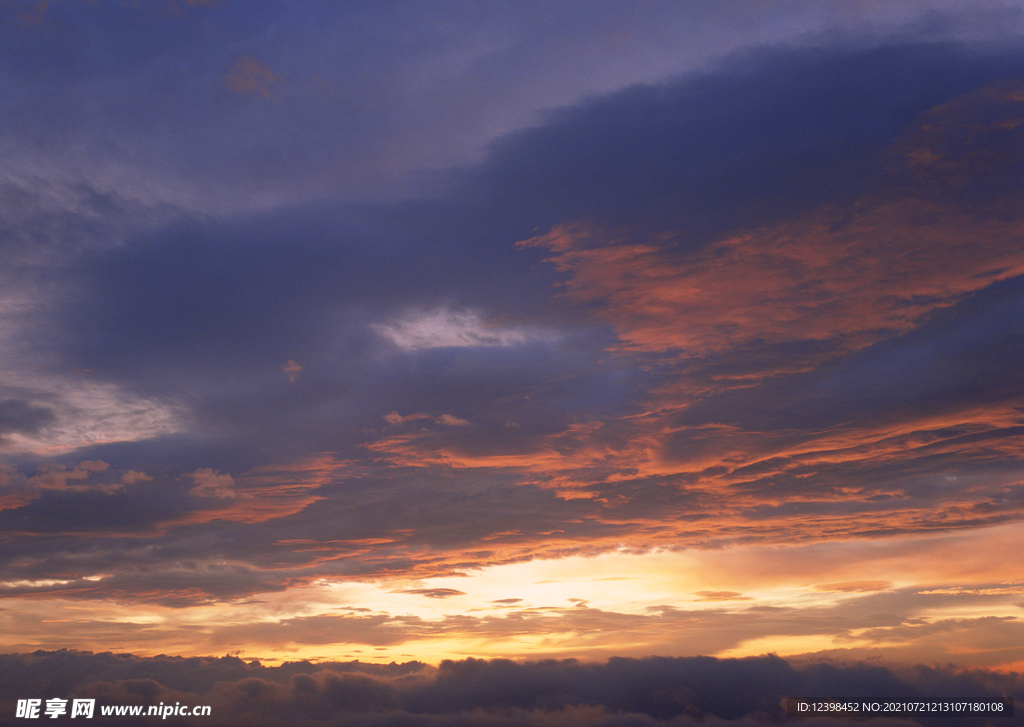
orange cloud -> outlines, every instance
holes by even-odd
[[[889,408],[884,417],[812,427],[772,428],[707,419],[698,425],[680,425],[681,415],[710,395],[751,388],[771,377],[814,370],[827,358],[911,331],[936,310],[954,305],[991,284],[1024,274],[1024,216],[1014,201],[995,192],[982,201],[965,193],[983,187],[991,174],[1019,172],[1019,163],[996,160],[993,150],[1019,147],[1024,127],[1024,84],[1000,84],[934,109],[886,153],[891,165],[886,188],[847,204],[818,209],[768,227],[741,231],[695,251],[675,248],[672,233],[633,241],[587,222],[563,225],[518,244],[551,250],[548,260],[566,275],[561,296],[608,322],[618,336],[614,351],[667,354],[678,361],[647,398],[646,410],[536,439],[529,452],[483,455],[464,452],[447,440],[430,433],[391,438],[368,445],[404,465],[516,468],[529,483],[582,494],[613,506],[613,485],[647,477],[686,485],[686,513],[715,513],[697,529],[661,526],[686,541],[712,537],[841,538],[888,532],[970,527],[1022,517],[1024,508],[999,490],[1014,486],[1012,477],[958,483],[915,504],[902,487],[866,473],[901,471],[905,478],[955,476],[958,462],[991,467],[1024,459],[1024,443],[1017,432],[1024,422],[1016,402],[930,402],[928,411]],[[829,344],[785,361],[746,355],[756,346],[803,342]],[[745,361],[741,373],[708,374],[700,369],[709,353]],[[786,514],[786,507],[800,503],[819,506],[811,517],[806,510]]]
[[[72,489],[120,489],[120,484],[96,485],[70,485],[69,481],[74,482],[87,480],[92,473],[102,472],[110,467],[106,462],[86,460],[70,469],[62,465],[41,467],[38,475],[28,478],[27,484],[36,488],[53,490]]]
[[[202,497],[233,498],[240,496],[235,489],[234,479],[228,474],[221,474],[209,468],[201,468],[189,474],[197,485],[190,490],[190,494]]]
[[[722,351],[756,340],[774,343],[802,340],[839,339],[848,349],[865,346],[883,337],[909,330],[927,313],[1000,280],[1024,274],[1024,253],[1020,245],[1024,223],[1021,219],[977,221],[967,212],[941,204],[909,199],[893,203],[880,199],[863,201],[848,211],[825,210],[770,228],[740,234],[684,256],[652,243],[600,245],[602,233],[584,224],[563,226],[519,244],[548,247],[555,253],[548,260],[568,274],[563,296],[575,302],[597,305],[598,314],[611,323],[619,337],[619,350],[678,351],[690,356]]]
[[[287,376],[289,383],[294,383],[298,374],[303,370],[303,367],[293,360],[289,360],[286,364],[280,367],[280,370]]]
[[[124,484],[130,485],[145,481],[151,481],[153,478],[142,471],[130,470],[123,474],[120,481]]]
[[[821,584],[814,587],[816,591],[845,593],[858,592],[871,592],[885,590],[889,588],[893,585],[890,581],[880,580],[867,580],[863,581],[857,581],[838,583]]]
[[[566,275],[563,298],[590,306],[613,327],[619,339],[616,350],[677,351],[689,357],[731,349],[756,340],[769,343],[834,340],[849,350],[913,328],[922,317],[994,282],[1024,274],[1023,222],[1018,199],[991,191],[1001,189],[992,176],[1018,174],[1024,160],[1003,150],[1020,148],[1024,127],[1024,84],[1000,84],[934,109],[887,153],[894,160],[887,188],[843,206],[825,207],[769,227],[742,231],[692,252],[675,248],[670,231],[658,238],[632,240],[584,221],[562,225],[517,244],[550,249],[549,262]]]
[[[698,596],[698,600],[708,602],[733,601],[750,601],[754,598],[743,596],[742,593],[731,591],[706,591],[696,591],[693,595]]]
[[[195,511],[183,518],[159,523],[161,529],[187,524],[196,524],[214,521],[259,523],[297,513],[322,498],[310,493],[346,468],[347,463],[335,459],[332,455],[324,454],[296,463],[257,468],[241,475],[237,479],[203,468],[190,474],[197,485],[190,492],[218,502],[216,506]]]
[[[617,455],[609,445],[599,441],[592,434],[603,426],[600,422],[583,422],[569,425],[564,431],[541,438],[532,446],[523,451],[502,451],[500,441],[490,441],[491,452],[470,452],[445,436],[447,432],[435,432],[425,431],[389,436],[364,445],[366,449],[385,455],[387,460],[395,466],[418,467],[443,466],[457,469],[478,468],[513,469],[542,476],[536,484],[551,487],[561,486],[557,475],[614,462]],[[442,414],[435,422],[452,427],[466,427],[471,423]]]
[[[919,119],[913,131],[890,149],[890,167],[906,186],[912,186],[918,193],[936,197],[967,199],[992,211],[1009,211],[1016,216],[1019,205],[1015,195],[999,194],[1000,188],[1014,189],[1005,183],[1018,178],[1024,159],[1018,140],[1024,123],[1024,84],[1019,81],[1005,81],[990,85],[974,93],[959,97],[933,108]]]

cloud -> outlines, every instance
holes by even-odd
[[[4,655],[3,708],[8,708],[21,693],[35,694],[41,678],[59,668],[66,697],[95,698],[98,705],[175,703],[211,705],[220,724],[279,724],[281,720],[304,727],[343,717],[347,725],[409,724],[432,726],[471,724],[534,727],[581,725],[694,725],[699,723],[753,725],[767,718],[783,719],[785,697],[817,701],[999,701],[1004,695],[1020,697],[1022,687],[1017,676],[924,667],[895,670],[871,663],[793,664],[773,656],[743,659],[677,658],[613,659],[606,662],[475,660],[445,661],[436,669],[417,663],[378,665],[357,662],[295,662],[270,667],[228,656],[185,659],[165,656],[144,659],[125,654],[41,651],[31,655]],[[912,720],[923,725],[941,724],[925,716]],[[840,724],[833,720],[816,720],[813,724]],[[881,725],[906,722],[875,720]]]
[[[731,591],[698,591],[692,594],[698,596],[700,601],[708,601],[712,602],[721,601],[748,600],[754,600],[749,597],[744,597],[742,593]]]
[[[868,592],[886,590],[894,585],[889,581],[879,580],[868,580],[864,581],[857,581],[837,583],[823,584],[815,586],[816,590],[831,592]]]
[[[463,591],[447,588],[423,588],[419,589],[406,589],[399,592],[403,593],[419,595],[429,598],[441,599],[448,598],[455,596],[466,595]]]
[[[939,594],[948,595],[1011,595],[1024,594],[1024,587],[1016,586],[1004,587],[980,589],[965,589],[960,587],[945,589],[936,589],[919,591],[925,595]]]
[[[302,366],[298,364],[293,360],[289,360],[286,365],[281,367],[281,371],[286,374],[290,383],[294,383],[298,374],[302,371]]]
[[[87,485],[69,485],[69,481],[74,482],[87,480],[91,473],[103,472],[110,467],[106,462],[85,460],[70,469],[63,465],[42,466],[40,473],[28,479],[27,484],[44,490],[85,489],[95,489]],[[112,485],[116,490],[119,485]]]
[[[22,371],[12,359],[17,359],[18,342],[10,341],[6,361],[0,361],[0,369],[6,372],[8,390],[17,391],[27,398],[6,399],[5,422],[0,418],[0,445],[6,453],[59,456],[90,445],[149,439],[176,431],[181,425],[181,407],[162,397],[142,397],[110,382],[83,381],[80,374],[72,374],[70,380],[60,375]]]
[[[51,409],[35,406],[23,400],[11,399],[0,400],[0,434],[7,432],[18,432],[34,434],[54,420],[54,415]]]
[[[188,493],[201,497],[234,498],[239,496],[235,488],[235,480],[228,474],[220,474],[209,468],[201,468],[189,474],[196,484]]]
[[[543,335],[535,332],[486,325],[477,312],[458,313],[447,309],[417,313],[386,324],[375,324],[373,329],[402,349],[413,351],[423,349],[453,347],[507,346],[524,343]]]
[[[145,473],[133,470],[130,470],[122,475],[121,480],[122,484],[132,485],[139,482],[152,481],[153,478]]]
[[[423,413],[416,413],[403,416],[393,411],[383,416],[386,422],[392,426],[398,426],[407,422],[430,419],[430,415]]]
[[[974,209],[964,207],[962,198],[952,205],[917,199],[921,188],[897,189],[856,199],[847,209],[833,207],[791,219],[780,225],[742,232],[683,256],[668,242],[622,242],[585,224],[562,226],[518,244],[543,247],[553,253],[547,260],[567,275],[564,295],[573,302],[598,305],[598,313],[614,326],[623,348],[654,351],[677,350],[689,357],[741,347],[755,340],[771,344],[805,340],[835,340],[842,347],[860,347],[912,328],[925,316],[995,282],[1024,275],[1024,261],[1017,245],[1024,223],[1017,215],[994,217],[980,222]],[[957,102],[979,114],[974,105],[984,99],[985,107],[997,114],[992,126],[1011,124],[1024,113],[1024,86],[1003,85],[996,94],[990,88]],[[963,175],[980,179],[984,172],[969,166],[987,165],[988,155],[971,156],[958,149],[965,158],[942,176]],[[1008,203],[1014,189],[998,184],[1003,203]],[[936,133],[930,116],[919,123],[932,135]]]
[[[268,98],[272,98],[271,86],[278,81],[278,76],[271,71],[265,64],[249,56],[239,57],[223,78],[225,85],[232,91],[241,96],[257,94]]]
[[[384,661],[412,653],[439,659],[451,655],[451,644],[473,643],[474,653],[522,658],[640,656],[654,652],[743,656],[775,652],[784,655],[824,654],[829,658],[882,658],[899,664],[918,661],[1012,670],[1024,653],[1012,645],[1019,636],[1019,585],[997,556],[1020,545],[1019,529],[1006,525],[1002,532],[871,542],[755,547],[591,557],[568,537],[555,558],[537,562],[530,540],[484,541],[491,553],[466,548],[453,552],[445,574],[437,557],[418,542],[314,541],[269,544],[236,527],[229,529],[241,542],[217,538],[217,531],[194,529],[155,541],[135,535],[136,547],[130,551],[108,539],[84,555],[78,539],[53,533],[45,544],[45,563],[9,563],[0,574],[9,609],[0,615],[7,649],[23,651],[58,648],[129,649],[144,653],[215,653],[241,649],[249,657],[323,658],[373,646]],[[883,572],[903,581],[893,588],[853,590],[823,592],[814,581],[838,573],[854,578]],[[377,587],[361,581],[380,576],[371,569],[388,552],[387,564],[402,560],[405,574],[415,568],[429,580],[390,579]],[[504,557],[507,565],[467,572],[470,559]],[[628,573],[626,590],[608,588],[609,573]],[[18,556],[38,558],[39,549],[22,547]],[[703,598],[693,593],[694,585],[714,588]],[[67,621],[58,631],[45,624]],[[494,599],[513,592],[516,599]]]
[[[470,426],[471,422],[449,414],[443,414],[438,417],[436,421],[447,426]]]

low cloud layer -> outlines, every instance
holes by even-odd
[[[124,654],[69,652],[39,652],[29,655],[0,655],[4,671],[12,675],[0,687],[0,709],[12,715],[16,697],[96,698],[97,710],[104,705],[209,704],[214,725],[315,725],[343,723],[355,725],[520,725],[525,726],[750,724],[784,720],[787,696],[812,702],[996,702],[1024,695],[1024,685],[1018,677],[920,666],[896,670],[873,664],[792,664],[776,657],[723,660],[700,658],[613,659],[601,664],[572,660],[517,663],[505,660],[443,661],[437,668],[414,662],[378,666],[359,662],[291,663],[272,668],[230,657],[140,658]],[[870,720],[869,724],[969,725],[980,721],[958,715],[912,719],[903,716]],[[845,724],[842,720],[804,720],[808,725]],[[191,721],[173,717],[167,724],[185,724]],[[114,724],[116,720],[99,718],[95,724]]]

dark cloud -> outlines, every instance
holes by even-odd
[[[1024,72],[1024,57],[986,54],[983,50],[945,44],[917,44],[858,51],[752,52],[732,61],[722,71],[661,85],[641,85],[551,114],[544,126],[515,133],[495,143],[486,162],[468,172],[467,193],[505,217],[527,208],[541,226],[592,219],[626,236],[670,231],[673,243],[685,249],[717,239],[733,230],[767,225],[824,204],[843,204],[882,182],[879,152],[899,137],[918,114],[997,79],[1013,78]]]
[[[116,704],[147,706],[160,703],[209,704],[215,724],[320,725],[342,719],[349,725],[569,725],[742,724],[784,719],[784,697],[818,701],[926,701],[991,702],[1022,694],[1017,676],[917,666],[899,670],[863,663],[794,665],[776,657],[723,660],[699,658],[610,659],[606,664],[571,661],[517,662],[498,660],[445,661],[435,669],[417,663],[374,665],[357,662],[291,663],[270,667],[229,657],[152,657],[60,651],[1,656],[6,676],[0,684],[0,699],[6,714],[12,714],[16,698],[95,698],[98,706]],[[975,724],[971,717],[947,716],[909,720],[903,724]],[[97,708],[96,725],[114,722],[102,719]],[[827,719],[807,724],[829,724]]]
[[[638,236],[671,228],[676,251],[754,223],[764,224],[828,202],[835,205],[869,189],[884,173],[882,151],[920,112],[983,83],[1024,70],[1021,59],[933,44],[849,54],[789,53],[748,59],[725,72],[658,87],[638,87],[559,114],[548,125],[504,140],[450,199],[360,213],[314,208],[245,223],[182,225],[81,261],[77,290],[41,339],[77,367],[148,393],[186,397],[206,430],[258,438],[261,449],[320,434],[326,447],[386,413],[423,411],[491,425],[437,435],[467,452],[500,441],[519,449],[567,424],[565,412],[605,418],[636,403],[637,388],[652,383],[627,359],[597,366],[610,339],[605,331],[551,297],[551,272],[538,276],[537,253],[510,245],[536,228],[585,217]],[[549,320],[561,341],[478,350],[430,350],[394,357],[372,327],[414,309],[480,308],[492,323]],[[828,342],[817,339],[756,348],[751,355],[715,361],[711,376],[772,356],[791,367],[830,351]],[[292,360],[304,369],[292,388],[279,371]],[[725,399],[703,402],[720,419],[729,416]],[[730,181],[726,193],[708,181],[717,174]],[[845,170],[821,180],[811,169]],[[724,149],[734,161],[723,167],[719,158]],[[663,213],[647,207],[665,198]],[[594,208],[562,198],[571,193]],[[862,401],[853,388],[843,401]],[[944,400],[933,388],[920,396]],[[905,390],[898,376],[887,385]],[[799,417],[813,416],[813,403]],[[712,226],[702,233],[692,222]]]
[[[26,401],[15,399],[5,399],[0,402],[0,435],[7,432],[35,433],[54,420],[53,411],[45,407],[36,406]]]
[[[652,3],[640,14],[619,0],[582,8],[523,3],[353,5],[342,8],[320,3],[256,7],[227,2],[48,3],[10,1],[5,4],[0,29],[0,79],[11,91],[4,95],[5,131],[14,144],[56,162],[57,177],[70,168],[107,171],[96,176],[143,197],[164,197],[192,208],[264,208],[283,202],[336,197],[393,198],[410,192],[414,172],[472,162],[495,136],[538,122],[538,110],[571,104],[586,96],[665,78],[752,44],[780,45],[795,38],[818,45],[856,44],[866,23],[895,29],[921,14],[920,3],[905,3],[881,17],[870,8],[794,1],[783,11],[736,0],[726,3]],[[1005,37],[1021,26],[1020,10],[995,1],[965,10],[941,1],[927,26],[903,31],[913,37]],[[896,57],[875,71],[899,76],[913,61]],[[724,141],[757,128],[740,123],[725,131]],[[840,84],[823,85],[823,97]],[[662,166],[655,160],[650,171],[657,176]],[[707,168],[707,154],[693,160]],[[436,191],[436,179],[422,185]]]
[[[456,589],[446,588],[427,588],[425,589],[407,589],[399,592],[410,594],[439,599],[449,598],[455,596],[465,595],[465,593]]]
[[[930,320],[906,335],[879,343],[814,372],[777,377],[749,389],[709,397],[688,410],[681,421],[689,425],[714,421],[763,431],[784,428],[813,430],[843,423],[858,425],[887,418],[937,416],[961,409],[1015,400],[1024,383],[1012,362],[1019,359],[1024,307],[1024,280],[1019,278],[995,284],[950,309],[936,312]]]

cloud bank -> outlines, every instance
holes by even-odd
[[[585,663],[574,660],[517,663],[505,660],[445,661],[435,668],[416,662],[375,666],[359,662],[310,664],[297,661],[272,668],[230,657],[154,658],[63,651],[0,656],[5,669],[18,670],[0,695],[5,712],[22,693],[94,698],[99,705],[210,704],[214,724],[295,725],[351,724],[356,725],[636,725],[751,724],[784,720],[787,696],[809,701],[874,702],[994,702],[1021,695],[1024,686],[1016,675],[1003,676],[921,667],[899,671],[868,663],[795,665],[776,657],[739,659],[679,658],[612,659],[604,663]],[[916,724],[974,725],[977,719],[944,715],[934,719],[876,718],[867,723],[877,725]],[[813,725],[849,723],[824,718],[801,721]],[[117,718],[99,719],[95,724],[114,724]]]

